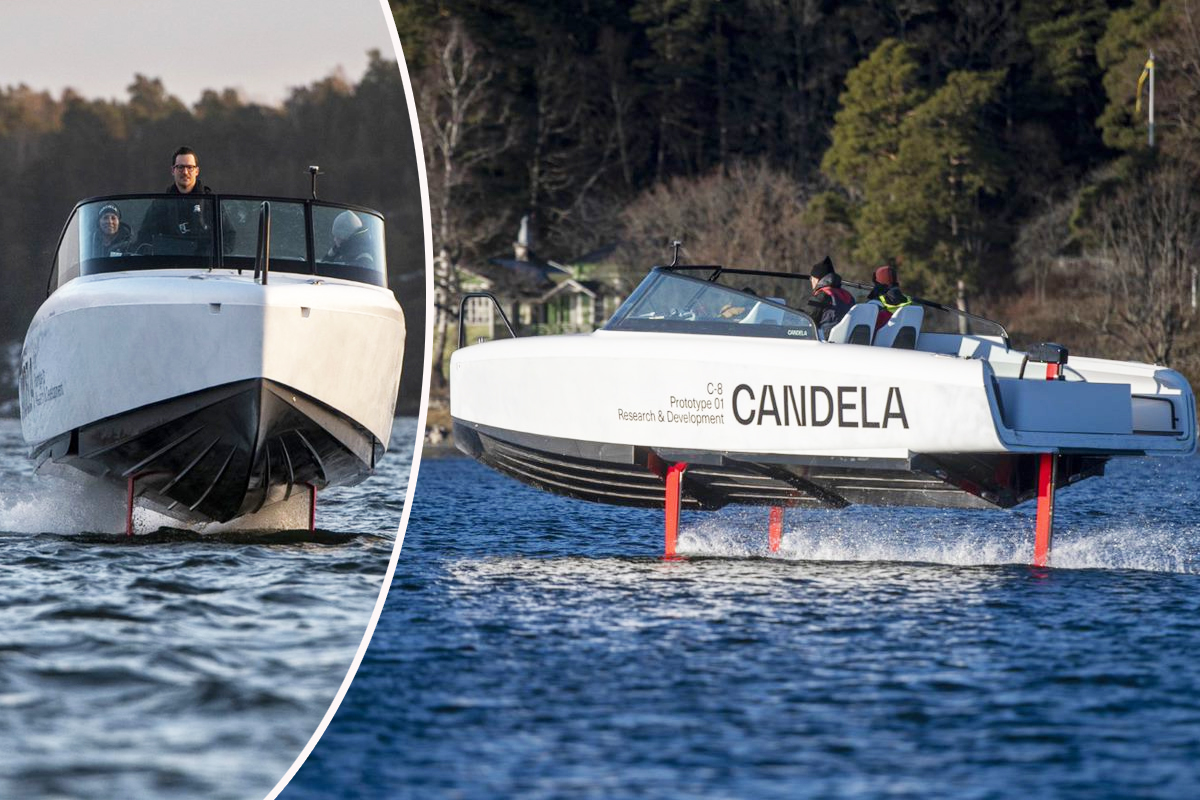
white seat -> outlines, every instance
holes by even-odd
[[[785,310],[760,301],[758,301],[751,310],[740,322],[744,324],[778,324],[782,321]]]
[[[847,313],[831,330],[827,340],[834,343],[845,343],[870,345],[875,335],[875,326],[881,306],[873,302],[855,304]]]
[[[920,329],[923,319],[923,307],[916,305],[906,305],[898,309],[876,335],[875,342],[876,346],[891,347],[901,349],[916,349]]]

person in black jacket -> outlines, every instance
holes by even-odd
[[[331,232],[333,243],[323,260],[327,262],[346,264],[367,268],[374,268],[374,243],[370,230],[353,211],[345,210],[338,215],[333,224]]]
[[[877,268],[873,274],[874,285],[867,297],[867,301],[876,301],[880,307],[876,323],[876,331],[880,330],[900,307],[911,304],[911,299],[903,293],[899,286],[898,276],[896,268],[890,265],[884,265]]]
[[[808,303],[812,309],[811,313],[816,323],[822,339],[827,339],[830,331],[845,315],[855,303],[853,296],[841,286],[841,278],[834,269],[831,259],[827,256],[810,269],[810,278],[813,291]]]
[[[122,221],[119,207],[112,203],[108,203],[101,207],[97,221],[97,228],[93,232],[90,253],[90,257],[96,258],[118,256],[125,254],[128,250],[132,240],[132,232],[130,226]]]
[[[868,295],[867,300],[874,300],[884,296],[889,289],[899,285],[897,270],[894,266],[886,264],[875,269],[873,273],[873,286]]]
[[[154,200],[148,209],[139,228],[135,249],[141,253],[152,252],[156,237],[166,237],[176,242],[175,249],[181,244],[187,249],[190,242],[194,242],[194,251],[196,255],[203,254],[211,246],[212,228],[212,203],[189,202],[189,198],[181,197],[177,200]],[[173,184],[166,189],[166,194],[199,196],[211,193],[211,189],[199,181],[199,167],[195,151],[188,147],[180,147],[174,153],[172,159]]]
[[[189,147],[183,146],[175,151],[172,158],[172,169],[173,185],[168,188],[168,192],[182,194],[190,194],[194,192],[205,193],[211,193],[210,189],[199,182],[199,173],[200,169],[195,151]]]

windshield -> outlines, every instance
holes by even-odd
[[[63,231],[53,264],[58,287],[80,275],[151,269],[232,269],[253,271],[257,254],[260,218],[270,208],[269,262],[270,270],[348,279],[386,287],[386,265],[383,217],[367,210],[314,201],[215,195],[167,195],[105,197],[79,203]]]
[[[613,330],[663,331],[765,337],[817,339],[816,330],[811,319],[802,312],[787,307],[783,297],[758,295],[749,285],[741,291],[670,271],[656,269],[617,311],[605,328]]]
[[[60,244],[57,261],[61,281],[72,273],[85,275],[124,269],[136,269],[162,265],[167,260],[181,268],[209,269],[215,265],[214,239],[214,201],[212,197],[184,198],[163,196],[158,198],[126,198],[89,202],[78,207]]]
[[[706,266],[656,267],[614,315],[606,328],[617,330],[645,329],[680,330],[678,322],[713,321],[707,309],[721,298],[718,308],[728,305],[733,307],[750,305],[746,315],[731,321],[743,322],[746,317],[757,319],[753,303],[762,300],[761,309],[778,304],[783,306],[779,324],[789,329],[814,325],[807,314],[812,288],[807,274]],[[912,301],[924,308],[923,332],[994,337],[1007,343],[1007,332],[999,323],[913,296]],[[721,330],[699,330],[689,326],[689,332],[730,333],[740,335],[814,337],[800,334],[729,329],[727,325]],[[871,287],[851,281],[843,281],[842,286],[854,296],[856,302],[865,302]]]
[[[313,204],[314,249],[316,256],[316,269],[318,274],[370,282],[372,274],[380,274],[386,264],[382,219],[347,209]]]

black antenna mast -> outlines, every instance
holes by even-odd
[[[307,168],[311,179],[311,198],[315,200],[317,197],[317,175],[322,174],[319,166],[315,165],[312,165]]]

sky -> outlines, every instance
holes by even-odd
[[[377,49],[390,60],[395,58],[388,19],[380,0],[120,0],[114,3],[91,0],[4,0],[0,32],[0,88],[25,84],[36,90],[48,90],[57,98],[67,86],[90,98],[127,99],[126,89],[136,73],[163,80],[166,90],[190,106],[199,99],[204,89],[237,89],[245,101],[277,105],[289,95],[292,87],[312,84],[340,68],[347,79],[356,83],[366,67],[368,50]]]

